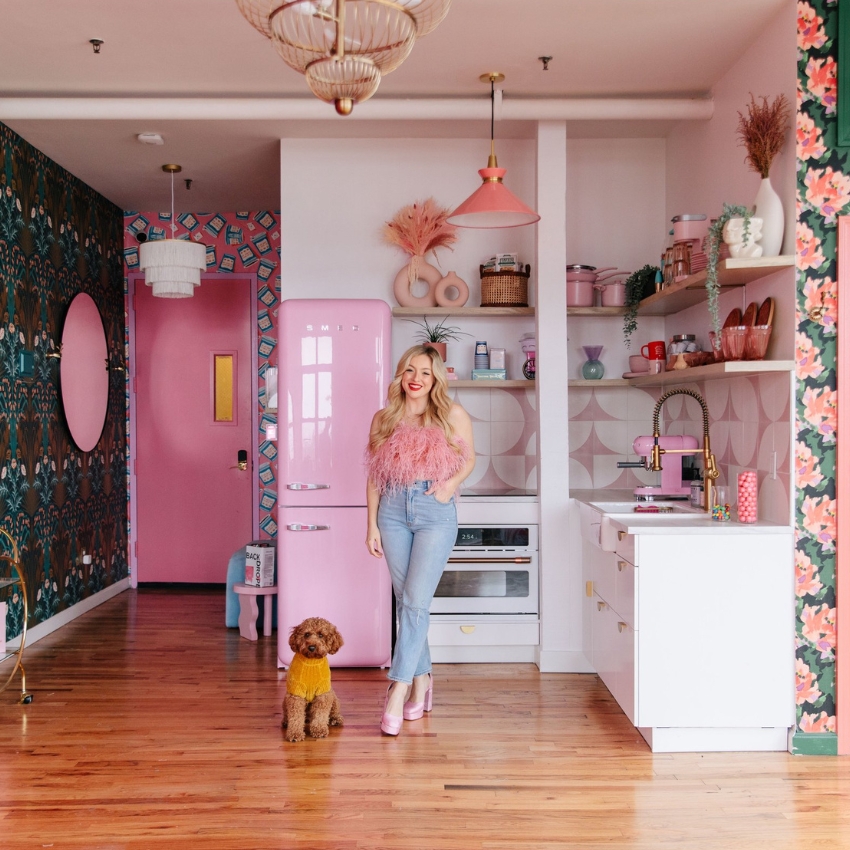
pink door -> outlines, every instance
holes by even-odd
[[[137,576],[140,582],[223,583],[230,555],[253,538],[252,371],[251,324],[252,280],[238,277],[223,279],[204,279],[191,299],[156,299],[141,279],[135,282],[135,352]],[[247,469],[238,468],[240,451],[247,457]]]

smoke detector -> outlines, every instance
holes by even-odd
[[[164,138],[158,133],[149,132],[151,133],[141,133],[137,135],[137,139],[141,144],[156,145],[164,145]]]

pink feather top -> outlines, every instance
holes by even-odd
[[[457,452],[448,443],[442,429],[438,427],[420,427],[401,421],[387,440],[373,452],[366,450],[366,467],[368,476],[380,493],[394,492],[417,481],[431,481],[440,484],[458,474],[464,467],[469,457],[469,446],[460,438],[456,438],[461,451]]]

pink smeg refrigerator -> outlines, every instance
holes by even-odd
[[[367,516],[364,454],[373,414],[384,405],[391,374],[391,313],[386,301],[365,299],[292,299],[282,302],[279,315],[278,510],[277,556],[278,572],[278,667],[288,667],[293,655],[288,643],[291,629],[307,617],[322,617],[337,625],[345,644],[329,661],[334,666],[389,666],[391,653],[392,589],[386,562],[369,555],[365,545]]]

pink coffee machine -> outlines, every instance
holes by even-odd
[[[640,500],[667,499],[681,499],[690,497],[690,483],[684,484],[682,478],[682,457],[698,453],[699,447],[697,439],[691,436],[662,436],[658,438],[659,445],[663,452],[661,460],[662,465],[660,486],[641,486],[634,489],[635,498]],[[641,465],[645,467],[651,457],[654,440],[653,436],[639,436],[634,440],[633,447],[634,453],[643,458]]]

